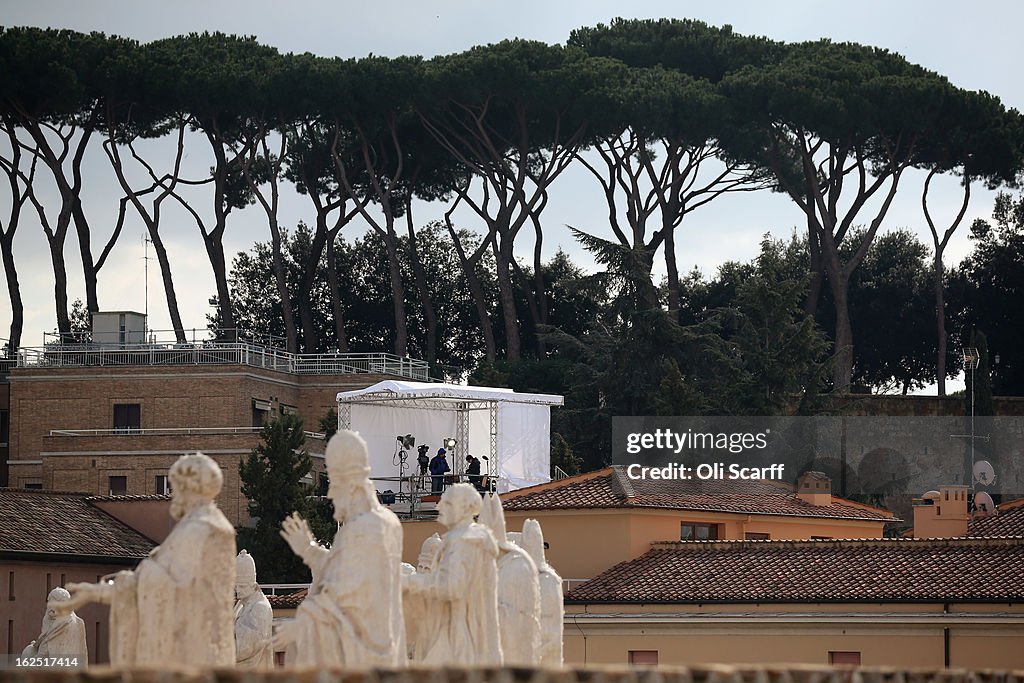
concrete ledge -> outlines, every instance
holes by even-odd
[[[357,671],[283,668],[265,672],[230,669],[209,670],[186,668],[170,670],[93,668],[81,670],[0,669],[0,683],[1024,683],[1024,671],[893,669],[889,668],[817,667],[774,665],[745,667],[719,666],[636,668],[618,667],[552,670],[508,668],[492,669],[425,669]]]

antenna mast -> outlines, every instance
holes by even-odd
[[[145,299],[144,304],[144,311],[145,315],[144,322],[144,340],[148,341],[149,336],[148,331],[148,262],[150,258],[148,255],[148,244],[152,242],[144,232],[143,236],[144,250],[144,295]]]

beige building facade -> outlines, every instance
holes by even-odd
[[[8,487],[83,492],[99,496],[167,494],[167,472],[177,457],[186,452],[200,450],[214,458],[224,471],[225,485],[217,502],[233,524],[248,522],[247,502],[240,493],[239,464],[258,444],[261,425],[284,413],[294,413],[303,419],[315,468],[309,483],[318,486],[323,472],[324,437],[316,433],[319,420],[336,406],[336,392],[367,386],[386,379],[426,376],[418,362],[380,354],[303,356],[246,344],[208,344],[177,351],[158,344],[95,348],[61,347],[23,356],[9,374],[9,445],[4,462]]]
[[[101,499],[81,494],[7,488],[0,492],[0,653],[20,654],[26,645],[39,635],[49,590],[76,582],[94,583],[109,574],[136,566],[167,533],[172,524],[169,512],[170,500],[164,497]],[[93,604],[77,611],[85,623],[91,664],[107,662],[109,630],[109,607]]]
[[[886,524],[897,521],[888,511],[833,496],[820,479],[806,478],[819,487],[803,491],[796,485],[737,482],[732,495],[710,490],[695,482],[627,482],[622,468],[611,467],[501,494],[509,531],[519,531],[528,517],[540,520],[547,545],[547,560],[572,585],[594,577],[617,564],[644,555],[654,543],[690,539],[748,540],[864,538],[881,538]],[[414,564],[423,541],[433,533],[444,534],[444,529],[433,520],[404,521],[405,536],[404,561]]]
[[[652,663],[667,665],[723,664],[851,664],[899,667],[1024,668],[1024,583],[1024,537],[1010,538],[891,539],[815,541],[716,541],[656,544],[640,558],[617,565],[567,593],[564,639],[566,662],[573,665]]]

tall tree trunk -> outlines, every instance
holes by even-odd
[[[412,215],[411,197],[406,200],[405,212],[411,259],[416,285],[418,291],[426,325],[426,360],[431,369],[435,366],[437,355],[437,334],[438,324],[436,314],[431,299],[425,270],[419,253]]]
[[[512,362],[520,360],[521,356],[519,323],[514,296],[510,270],[510,262],[514,257],[511,246],[507,240],[502,240],[500,247],[496,245],[494,251],[496,259],[496,272],[506,340],[506,358]]]
[[[151,224],[148,231],[155,250],[160,268],[162,282],[169,314],[177,343],[182,344],[186,342],[186,338],[181,318],[167,252],[156,225]]]
[[[444,218],[446,226],[457,256],[471,293],[480,323],[481,332],[484,338],[486,360],[492,364],[496,359],[496,344],[493,330],[487,306],[487,299],[483,285],[475,269],[486,247],[486,242],[482,243],[475,253],[472,259],[468,257],[462,244],[461,240],[452,223],[451,216],[458,204],[458,199],[446,213]],[[487,239],[491,239],[494,235],[489,235]]]
[[[71,331],[70,317],[68,311],[67,276],[63,250],[63,241],[50,240],[50,247],[51,260],[53,267],[54,281],[55,310],[57,322],[57,330],[60,336],[61,343],[64,343]]]
[[[237,341],[239,334],[235,321],[231,304],[230,290],[228,285],[223,244],[216,231],[204,239],[208,256],[214,273],[218,299],[218,308],[221,324],[217,334],[217,339],[223,341]]]
[[[385,241],[387,248],[392,293],[395,328],[395,337],[394,348],[396,355],[401,357],[406,355],[408,350],[408,330],[405,309],[405,293],[402,281],[401,266],[398,256],[397,236],[395,232],[393,219],[389,211],[387,219],[387,231],[385,237]]]
[[[969,204],[971,183],[970,177],[965,168],[963,201],[959,212],[941,238],[928,208],[927,198],[931,181],[938,172],[939,168],[934,168],[929,173],[924,184],[922,195],[922,208],[933,239],[934,251],[934,284],[937,334],[936,380],[938,396],[946,396],[946,369],[948,337],[945,324],[944,285],[944,265],[942,259],[945,247],[965,216]]]
[[[94,131],[94,118],[87,126],[83,127],[82,139],[76,149],[72,162],[72,185],[71,189],[73,197],[72,215],[77,234],[85,284],[87,310],[91,313],[99,310],[97,290],[98,270],[93,258],[91,250],[91,234],[89,224],[85,216],[81,201],[82,181],[82,163],[86,146]]]
[[[680,285],[674,243],[674,227],[670,225],[664,225],[665,235],[665,258],[667,271],[668,301],[669,312],[678,323],[681,307]]]
[[[496,359],[496,342],[486,302],[486,296],[482,281],[475,272],[473,265],[467,262],[464,258],[459,258],[472,295],[477,313],[480,321],[481,331],[484,337],[485,355],[487,361],[493,363]]]
[[[298,337],[290,295],[287,284],[282,248],[282,240],[279,226],[275,216],[270,222],[272,249],[272,264],[277,293],[281,303],[282,315],[286,336],[286,347],[289,352],[298,353]]]
[[[341,299],[341,294],[337,271],[336,240],[333,238],[327,241],[327,254],[328,284],[330,292],[332,311],[334,319],[335,332],[338,352],[348,353],[349,349],[344,319],[344,314]]]
[[[845,394],[849,393],[852,377],[853,351],[853,335],[848,303],[848,280],[839,273],[834,274],[830,272],[828,277],[833,295],[836,316],[835,333],[835,348],[833,374],[833,392],[840,394]]]
[[[543,234],[539,218],[536,214],[531,214],[531,218],[535,231],[534,262],[534,276],[537,312],[535,333],[536,333],[537,358],[544,358],[546,354],[546,346],[540,328],[547,325],[549,320],[545,281],[543,270],[542,256]]]
[[[89,226],[81,206],[80,198],[76,196],[74,201],[73,218],[78,239],[86,294],[86,303],[88,312],[93,313],[99,310],[97,290],[98,278],[98,272],[93,259],[91,249],[91,238]]]
[[[813,317],[817,315],[822,287],[825,279],[823,262],[818,235],[812,220],[808,217],[808,244],[810,276],[807,296],[804,309],[806,315]]]
[[[24,308],[17,271],[13,254],[13,234],[6,234],[0,233],[0,249],[3,261],[9,298],[11,305],[11,321],[8,338],[8,350],[7,355],[11,358],[15,357],[23,333],[24,313]]]
[[[142,204],[139,198],[139,192],[132,189],[125,175],[117,145],[111,139],[104,146],[119,183],[144,223],[157,255],[168,312],[177,343],[182,344],[187,341],[177,301],[169,259],[159,231],[159,218],[162,201],[173,191],[166,189],[154,202],[152,215]],[[179,136],[179,149],[177,163],[181,162],[181,140]]]
[[[538,358],[543,356],[543,347],[540,341],[540,335],[539,330],[541,323],[541,319],[537,297],[532,290],[530,280],[516,261],[512,261],[512,268],[523,290],[524,295],[527,301],[527,308],[534,331],[534,338],[536,341],[536,347]]]
[[[321,350],[321,344],[315,329],[311,297],[312,288],[316,278],[321,255],[325,247],[327,240],[326,216],[321,213],[317,218],[317,223],[305,264],[299,264],[302,273],[296,297],[303,337],[303,350],[307,353],[314,353]]]
[[[944,268],[940,251],[936,251],[934,268],[935,274],[934,283],[937,331],[937,370],[936,375],[938,396],[946,396],[946,371],[947,335],[945,321],[944,290],[943,280]]]

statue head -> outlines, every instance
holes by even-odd
[[[255,563],[253,557],[244,549],[239,552],[236,558],[236,568],[235,593],[236,599],[241,600],[251,595],[259,589],[257,584]]]
[[[212,502],[220,492],[223,484],[223,475],[220,468],[214,460],[200,452],[181,456],[171,467],[168,474],[172,490],[171,516],[178,520],[198,505]]]
[[[429,573],[436,566],[443,542],[438,534],[434,533],[423,542],[418,558],[416,571],[419,573]]]
[[[71,594],[64,587],[58,587],[51,590],[47,599],[47,610],[43,620],[44,630],[47,624],[52,622],[62,616],[58,611],[54,603],[59,603],[66,602],[71,600]]]
[[[329,479],[328,494],[334,505],[336,521],[343,522],[348,517],[378,505],[375,492],[368,476],[371,470],[369,466],[367,445],[357,432],[342,430],[335,434],[327,444],[325,458]]]
[[[544,543],[543,536],[540,524],[537,520],[531,519],[524,520],[522,535],[522,545],[534,561],[538,568],[541,569],[547,565],[544,552]]]
[[[449,529],[472,521],[474,517],[481,513],[482,505],[482,499],[480,493],[471,485],[467,483],[458,483],[447,488],[442,495],[437,507],[438,511],[438,521]]]

